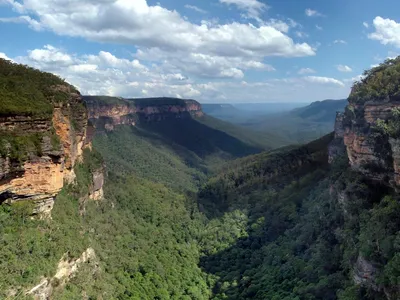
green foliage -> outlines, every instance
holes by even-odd
[[[98,135],[93,143],[95,147],[104,158],[106,163],[107,169],[116,172],[122,176],[127,176],[130,174],[136,174],[140,177],[155,182],[161,183],[169,187],[183,191],[195,191],[199,183],[205,180],[204,174],[201,170],[205,171],[205,165],[198,156],[179,145],[167,141],[160,136],[139,128],[124,126],[119,126],[115,131],[105,135]]]
[[[60,257],[66,253],[74,259],[90,246],[95,250],[97,261],[80,267],[78,273],[62,288],[54,282],[54,299],[234,299],[362,300],[383,299],[383,294],[366,287],[355,287],[352,281],[354,263],[360,254],[380,268],[376,280],[391,291],[399,285],[400,209],[398,197],[385,187],[372,184],[349,169],[347,157],[338,157],[330,167],[327,163],[327,147],[333,137],[332,133],[306,145],[286,148],[245,157],[220,166],[221,161],[246,154],[254,149],[239,141],[229,144],[233,140],[222,133],[223,129],[199,123],[168,120],[167,123],[142,124],[137,127],[119,126],[112,132],[95,136],[93,142],[94,151],[84,150],[82,162],[75,166],[76,182],[64,188],[57,198],[52,214],[54,220],[32,220],[28,215],[32,204],[21,202],[10,206],[0,205],[0,272],[7,275],[0,278],[0,299],[11,287],[21,292],[41,281],[39,276],[53,276]],[[92,172],[103,169],[106,175],[105,200],[98,202],[84,201],[93,182]],[[218,169],[210,162],[218,162]]]
[[[286,145],[290,143],[290,141],[278,135],[271,132],[261,132],[245,128],[246,127],[231,125],[233,124],[212,117],[207,115],[206,115],[197,119],[200,122],[214,129],[227,133],[232,136],[252,146],[260,149],[267,150],[278,148]]]
[[[4,59],[0,59],[0,94],[1,104],[0,115],[24,115],[47,116],[51,114],[53,110],[53,103],[65,102],[69,98],[69,94],[55,87],[62,85],[74,89],[61,79],[53,74],[42,72],[26,66],[13,63]]]
[[[400,109],[398,108],[393,108],[391,114],[390,118],[386,121],[379,119],[377,120],[376,125],[375,125],[378,130],[391,137],[396,138],[400,137]]]
[[[39,157],[42,153],[42,149],[41,146],[43,137],[44,135],[40,133],[25,134],[5,133],[0,133],[0,157],[4,157],[8,156],[11,160],[21,162],[27,158],[29,154],[38,155]]]
[[[5,298],[9,289],[14,289],[19,290],[25,288],[32,287],[39,283],[42,276],[53,276],[58,262],[64,253],[69,253],[71,258],[79,256],[88,245],[86,236],[81,234],[82,226],[82,222],[79,215],[78,201],[70,197],[63,191],[58,196],[53,209],[53,221],[43,220],[35,220],[30,217],[33,206],[33,202],[18,202],[10,206],[4,204],[0,206],[0,243],[2,251],[0,251],[0,269],[2,274],[8,274],[0,277],[0,298]]]
[[[360,103],[364,103],[367,101],[381,101],[400,96],[400,58],[398,57],[394,59],[388,59],[383,63],[378,66],[364,72],[364,78],[360,81],[354,83],[351,93],[349,97],[349,102]]]

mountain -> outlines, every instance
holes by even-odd
[[[225,118],[231,116],[235,116],[241,113],[241,111],[233,106],[232,104],[201,104],[203,112],[211,116]]]
[[[204,158],[215,153],[224,153],[234,157],[238,157],[286,145],[288,141],[272,134],[262,134],[210,117],[203,112],[202,107],[197,101],[172,98],[127,99],[99,96],[84,96],[83,98],[88,108],[89,119],[99,126],[103,126],[107,130],[112,130],[115,125],[128,124],[142,128],[168,139],[173,143],[177,143]]]
[[[294,109],[288,112],[276,114],[257,116],[238,123],[239,125],[255,131],[264,132],[272,132],[278,135],[282,138],[291,141],[291,143],[303,143],[311,141],[324,135],[332,131],[333,130],[336,112],[343,111],[347,100],[325,100],[311,103],[310,105]]]
[[[336,112],[342,112],[347,104],[347,99],[340,100],[328,100],[318,101],[314,102],[307,106],[295,109],[292,111],[292,115],[302,118],[302,119],[317,122],[321,122],[334,123],[336,115]]]
[[[400,258],[399,235],[400,229],[399,164],[400,118],[399,83],[400,57],[367,71],[364,79],[354,85],[344,112],[336,114],[334,131],[308,143],[264,151],[242,132],[229,124],[205,115],[197,101],[169,98],[132,99],[98,96],[83,98],[75,88],[53,75],[0,60],[0,91],[6,105],[0,107],[0,242],[2,246],[0,253],[0,298],[63,299],[277,299],[388,300],[400,298]],[[296,118],[314,118],[314,112]]]

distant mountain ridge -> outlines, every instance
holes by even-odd
[[[301,118],[317,122],[334,122],[336,114],[338,111],[342,112],[347,104],[347,99],[336,100],[329,99],[327,100],[312,102],[310,105],[292,110],[292,114]]]

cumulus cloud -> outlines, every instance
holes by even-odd
[[[352,70],[349,66],[345,65],[337,65],[336,67],[338,71],[343,72],[352,72]]]
[[[244,74],[243,71],[253,69],[253,70],[274,71],[275,69],[270,65],[262,62],[259,57],[249,58],[244,59],[240,57],[219,56],[215,56],[198,53],[183,53],[179,52],[173,53],[166,52],[159,49],[150,49],[146,50],[138,50],[135,55],[142,60],[151,61],[155,63],[160,62],[159,65],[163,70],[175,70],[179,72],[183,72],[203,78],[243,78]]]
[[[323,27],[319,26],[320,25],[315,25],[316,29],[321,31],[322,29],[323,31]]]
[[[259,18],[261,13],[268,9],[267,5],[259,1],[255,0],[219,0],[221,4],[222,3],[229,5],[234,5],[238,7],[241,10],[245,11],[247,17],[252,18],[259,20],[261,20]]]
[[[270,25],[263,23],[259,26],[235,22],[226,24],[219,24],[203,23],[199,25],[189,22],[177,12],[169,10],[158,5],[151,6],[144,0],[106,0],[96,1],[92,0],[82,1],[48,0],[23,0],[19,11],[32,15],[41,28],[50,30],[60,35],[84,38],[88,40],[113,43],[130,44],[140,48],[158,48],[169,52],[182,51],[219,56],[234,56],[238,57],[259,56],[266,57],[270,56],[297,57],[315,55],[314,49],[306,43],[295,43],[289,36]],[[222,0],[228,4],[235,4],[253,14],[256,14],[267,8],[264,4],[255,0]],[[10,19],[2,18],[3,23]]]
[[[369,24],[367,22],[363,22],[363,26],[366,28],[369,28]]]
[[[256,82],[247,82],[235,75],[236,70],[225,69],[225,73],[233,73],[228,75],[232,80],[222,80],[214,79],[210,81],[191,78],[184,70],[180,71],[176,68],[165,68],[160,65],[141,59],[139,54],[131,58],[118,57],[111,53],[103,51],[93,54],[78,55],[69,53],[62,49],[47,44],[44,48],[29,50],[25,56],[12,57],[14,61],[32,66],[39,69],[57,74],[79,88],[83,94],[98,94],[128,97],[148,97],[164,95],[172,97],[193,98],[201,101],[216,102],[246,102],[251,94],[251,102],[284,101],[314,101],[331,97],[336,98],[342,98],[348,95],[350,87],[341,85],[339,81],[332,78],[316,77],[311,76],[295,78],[273,79]],[[254,61],[240,61],[241,67],[262,70],[268,67],[260,62]],[[0,57],[8,57],[3,52]],[[310,90],[314,91],[311,95]]]
[[[300,75],[307,74],[316,73],[316,71],[310,68],[301,68],[298,72],[298,74],[302,74]]]
[[[9,58],[5,53],[1,52],[0,53],[0,58],[8,60],[12,60],[11,61],[13,60]]]
[[[311,76],[306,76],[308,77],[304,77],[304,80],[308,81],[308,82],[324,84],[330,84],[334,85],[343,86],[344,88],[344,84],[343,82],[336,79],[327,77]]]
[[[41,30],[42,28],[41,24],[37,21],[28,16],[21,16],[17,17],[5,18],[0,18],[0,22],[5,23],[14,23],[27,24],[33,29],[37,31]]]
[[[382,45],[393,45],[400,48],[400,24],[393,20],[389,19],[385,19],[379,16],[373,20],[373,24],[375,31],[367,36],[371,39],[379,41]]]
[[[315,10],[313,10],[309,8],[305,10],[305,15],[309,17],[317,17],[322,16],[324,15]]]
[[[184,7],[188,9],[193,10],[200,13],[204,14],[208,12],[207,11],[196,6],[192,5],[186,4]]]
[[[347,42],[343,40],[339,40],[341,39],[337,40],[334,40],[334,44],[347,44]]]

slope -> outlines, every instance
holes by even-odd
[[[314,102],[307,106],[295,109],[291,113],[292,115],[297,116],[303,119],[317,122],[321,122],[334,123],[336,115],[336,112],[343,112],[345,107],[347,104],[347,99],[343,99],[341,100],[328,100],[318,101]]]
[[[337,110],[338,111],[343,111],[346,104],[346,100],[325,100],[314,102],[307,106],[295,109],[289,112],[279,114],[267,115],[250,119],[239,124],[240,125],[255,131],[264,132],[273,132],[292,143],[304,143],[318,138],[332,131]]]

